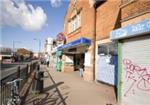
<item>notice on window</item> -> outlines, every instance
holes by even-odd
[[[73,56],[66,56],[66,58],[65,63],[69,64],[73,64]]]
[[[86,66],[91,66],[91,61],[90,63],[91,59],[91,54],[89,53],[85,53],[85,57],[84,64]]]

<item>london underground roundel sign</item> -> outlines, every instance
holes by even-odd
[[[56,38],[58,41],[64,41],[65,39],[65,37],[63,33],[59,33]]]

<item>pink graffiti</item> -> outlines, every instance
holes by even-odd
[[[126,73],[125,77],[127,80],[127,82],[131,82],[130,86],[129,87],[125,93],[124,96],[127,96],[130,91],[132,91],[133,94],[135,94],[135,88],[136,88],[142,91],[150,91],[150,73],[149,75],[148,71],[146,67],[141,67],[138,65],[133,64],[131,60],[127,59],[123,59],[124,71],[125,69]]]

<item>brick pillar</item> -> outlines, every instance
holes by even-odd
[[[90,55],[90,66],[87,67],[85,64],[84,78],[84,80],[89,81],[94,81],[95,79],[95,46],[96,32],[96,11],[94,5],[92,8],[91,6],[92,20],[91,18],[92,23],[91,36],[91,46],[89,48],[88,52]]]

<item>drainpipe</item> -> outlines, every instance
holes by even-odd
[[[93,50],[92,48],[93,52],[92,50],[93,54],[93,58],[92,60],[93,64],[93,81],[95,81],[95,57],[96,53],[95,55],[96,41],[96,8],[95,3],[92,7],[93,19],[93,29],[92,42],[92,46]]]

